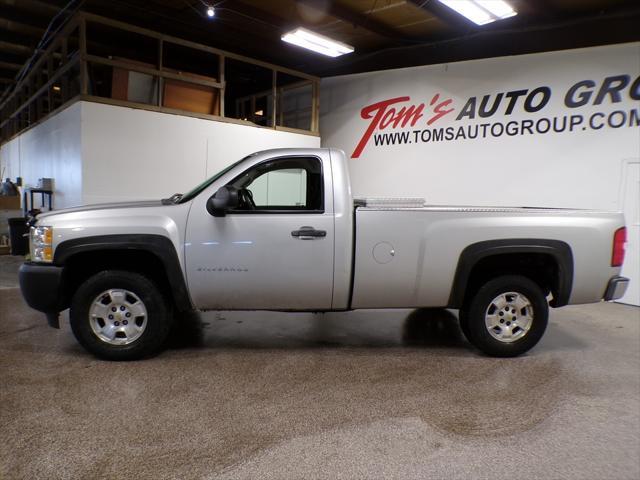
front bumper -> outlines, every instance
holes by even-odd
[[[32,308],[47,314],[47,320],[51,326],[58,328],[58,314],[61,309],[61,284],[63,268],[57,266],[32,263],[23,263],[19,270],[19,281],[22,295],[27,304]]]
[[[624,296],[627,289],[629,283],[629,279],[624,277],[619,276],[615,276],[610,279],[608,284],[603,298],[605,301],[609,301],[616,300]]]

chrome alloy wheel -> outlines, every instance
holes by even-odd
[[[111,345],[127,345],[137,340],[145,330],[147,323],[147,311],[145,305],[136,294],[124,289],[110,289],[98,295],[91,304],[89,312],[89,320],[92,331],[100,340]]]
[[[517,292],[506,292],[495,297],[490,303],[485,313],[485,324],[488,331],[493,338],[505,343],[510,343],[519,340],[527,334],[532,325],[534,316],[532,304],[528,298],[522,294]]]

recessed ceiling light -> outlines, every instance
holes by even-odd
[[[499,20],[505,19],[517,15],[517,13],[505,0],[438,0],[443,4],[469,19],[478,25],[484,25]]]
[[[335,57],[354,52],[354,47],[319,34],[310,31],[304,28],[300,27],[281,36],[281,40],[331,57]]]
[[[206,11],[207,15],[207,16],[211,18],[215,16],[215,11],[214,7],[210,6],[208,6]]]

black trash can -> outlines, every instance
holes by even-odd
[[[26,219],[22,217],[8,218],[11,248],[11,255],[25,255],[28,251],[28,237],[25,235],[29,232],[29,228],[26,223]]]

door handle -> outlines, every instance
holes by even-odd
[[[321,238],[326,237],[326,231],[322,230],[317,230],[311,226],[302,226],[299,230],[295,230],[291,232],[291,236],[303,240],[311,240],[317,238]]]

